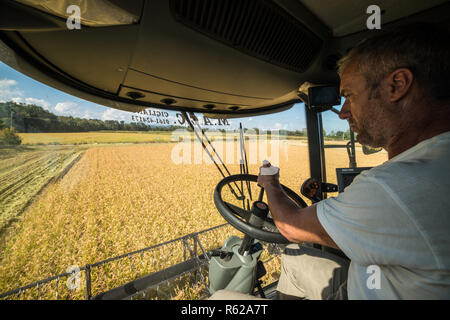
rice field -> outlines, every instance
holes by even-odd
[[[62,178],[52,181],[26,209],[17,221],[11,222],[1,244],[0,263],[0,292],[4,292],[50,276],[65,272],[69,266],[81,266],[143,248],[221,224],[225,222],[214,206],[212,194],[215,186],[222,178],[214,164],[203,161],[196,163],[192,151],[190,163],[174,161],[174,148],[181,144],[163,143],[153,144],[132,144],[86,147],[81,157]],[[93,293],[97,294],[150,272],[169,266],[183,258],[174,250],[170,253],[159,251],[124,266],[105,266],[102,272],[93,275]],[[298,193],[303,181],[309,177],[308,147],[301,141],[282,142],[279,155],[280,177],[281,182]],[[348,160],[345,149],[328,149],[326,155],[328,166],[329,182],[335,182],[335,167],[348,167]],[[207,250],[221,246],[224,240],[231,235],[243,235],[231,227],[227,227],[209,238],[201,240],[208,244]],[[56,164],[62,157],[66,162],[81,151],[68,148],[66,156],[43,155],[42,161],[48,165],[42,172],[46,172],[54,167],[61,168],[66,166]],[[357,149],[358,166],[372,166],[387,160],[386,153],[365,156]],[[174,295],[178,299],[196,298],[198,293],[180,280],[180,285]],[[273,259],[268,270],[267,283],[275,280],[279,272],[279,260]],[[64,299],[83,299],[82,290],[69,292],[67,290],[58,297]],[[226,142],[223,150],[232,150],[236,160],[240,157],[237,143]],[[249,165],[250,174],[257,174],[261,159],[256,157],[258,161]],[[238,161],[226,165],[233,175],[239,173]],[[44,299],[55,299],[53,291],[41,288]],[[255,151],[247,144],[248,158]],[[7,163],[2,163],[4,173],[8,171]],[[232,148],[227,148],[227,143],[233,143]]]
[[[144,143],[167,142],[171,142],[171,132],[159,132],[155,131],[147,132],[119,131],[118,132],[112,131],[96,131],[94,132],[59,133],[18,133],[22,140],[22,144],[27,145],[38,145],[55,144],[59,145],[74,144],[92,144],[99,143],[97,144],[112,143]]]
[[[74,145],[97,144],[137,143],[155,143],[174,142],[174,138],[172,132],[164,131],[93,131],[95,132],[47,133],[18,133],[18,134],[22,140],[22,145]],[[306,140],[306,137],[292,136],[283,136],[282,139],[297,140]],[[222,136],[222,132],[211,132],[207,133],[211,136],[212,141]],[[246,139],[254,138],[257,136],[255,135],[246,134]],[[195,139],[194,134],[190,133],[191,140]],[[239,138],[237,132],[234,137]]]

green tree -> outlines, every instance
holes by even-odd
[[[345,136],[344,137],[344,132],[342,131],[337,131],[335,135],[335,138],[338,139],[344,140]]]
[[[14,129],[18,132],[78,132],[89,131],[112,130],[142,131],[157,130],[171,131],[175,129],[167,126],[156,127],[147,125],[141,122],[133,123],[126,123],[123,121],[110,120],[104,121],[96,119],[89,119],[75,118],[71,116],[57,116],[37,105],[30,105],[20,104],[10,101],[8,102],[0,102],[0,120],[3,120],[4,127],[10,127],[12,119]]]
[[[15,133],[15,131],[8,128],[3,128],[5,129],[0,130],[0,145],[20,145],[22,141],[20,137]]]
[[[351,136],[350,138],[350,129],[348,129],[344,134],[344,139],[346,140],[350,140]]]

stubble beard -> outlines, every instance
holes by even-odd
[[[353,119],[352,123],[356,130],[354,130],[357,134],[356,140],[361,144],[375,148],[382,147],[386,147],[388,143],[390,132],[389,127],[389,121],[392,121],[394,115],[384,106],[379,94],[379,92],[374,92],[369,100],[363,116],[357,122]]]
[[[358,126],[355,124],[357,134],[356,139],[360,144],[369,146],[374,148],[383,147],[386,145],[386,141],[382,135],[375,131],[375,128],[371,124],[367,123],[369,121],[361,121]],[[366,120],[368,119],[363,119]]]

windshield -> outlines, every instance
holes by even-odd
[[[92,296],[126,283],[138,277],[167,268],[189,258],[189,248],[201,251],[220,247],[228,236],[242,234],[227,224],[215,207],[212,196],[215,186],[224,177],[209,156],[213,156],[225,175],[242,173],[241,163],[247,163],[249,174],[257,175],[262,161],[267,160],[281,168],[281,183],[298,193],[302,182],[310,176],[304,105],[298,104],[283,113],[237,119],[218,119],[195,113],[202,131],[193,132],[183,113],[149,108],[139,113],[124,112],[93,104],[52,89],[18,73],[1,63],[0,95],[1,144],[0,149],[0,224],[1,234],[0,293],[67,272],[66,276],[33,287],[15,296],[20,298],[77,299],[85,297],[87,282]],[[190,292],[190,281],[202,283],[199,279],[183,279],[164,294],[149,296],[155,298],[200,298],[204,285]],[[197,232],[196,237],[171,243],[169,247],[127,254]],[[277,279],[280,260],[273,259],[266,266],[269,276],[267,283]],[[207,152],[196,137],[197,133],[208,138],[214,149]],[[81,275],[70,277],[70,273],[81,268]],[[94,265],[88,279],[86,264]],[[200,231],[218,226],[224,226],[205,233]],[[242,148],[241,132],[245,142],[245,155]],[[126,258],[108,260],[122,255]],[[264,259],[270,259],[270,254],[265,253]]]

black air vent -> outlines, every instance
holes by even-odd
[[[304,72],[312,62],[321,48],[322,40],[316,36],[298,21],[272,2],[264,0],[170,0],[171,10],[176,20],[187,26],[246,53],[282,67],[299,72]]]

